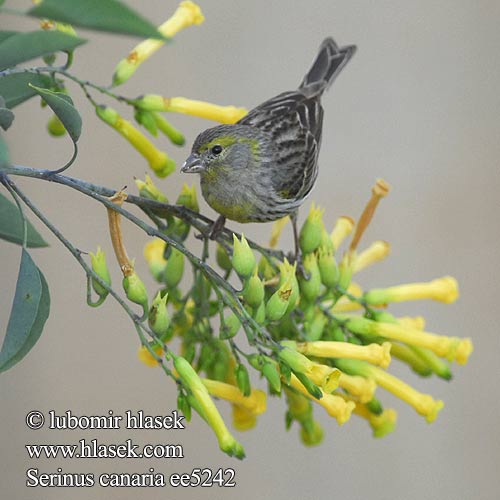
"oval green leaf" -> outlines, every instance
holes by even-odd
[[[32,97],[36,95],[36,91],[27,85],[30,83],[38,87],[48,87],[52,85],[50,77],[43,75],[39,75],[32,73],[20,73],[6,76],[0,78],[0,94],[5,100],[5,106],[11,109]]]
[[[50,297],[44,276],[34,263],[27,251],[23,249],[14,300],[7,328],[7,332],[0,353],[0,372],[12,367],[27,354],[39,339],[50,310]]]
[[[151,22],[122,3],[116,0],[45,0],[30,9],[26,14],[40,18],[46,18],[90,29],[109,32],[126,34],[140,37],[165,39]]]
[[[14,356],[4,363],[1,360],[1,352],[0,355],[0,372],[9,369],[26,356],[39,339],[43,330],[43,328],[50,312],[50,296],[48,286],[45,277],[38,267],[37,269],[40,277],[42,289],[39,305],[36,317],[31,328],[30,333],[21,347]]]
[[[81,134],[82,120],[76,108],[73,106],[71,98],[67,95],[62,93],[56,92],[29,84],[30,87],[44,99],[63,124],[71,138],[76,144]]]
[[[8,68],[29,60],[59,51],[69,51],[86,42],[86,40],[58,31],[32,31],[34,32],[17,33],[3,40],[0,44],[0,68]]]
[[[0,193],[0,238],[10,242],[22,245],[23,241],[23,223],[21,215],[17,206]],[[27,224],[27,246],[32,248],[47,247],[48,245],[33,226],[28,219]]]

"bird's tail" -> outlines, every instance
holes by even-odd
[[[317,55],[310,69],[299,86],[300,90],[305,90],[308,95],[321,94],[328,89],[343,68],[354,54],[356,50],[356,46],[352,45],[339,48],[332,37],[328,37],[322,42]]]

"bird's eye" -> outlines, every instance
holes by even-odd
[[[211,149],[211,153],[214,155],[218,155],[222,152],[223,148],[219,145],[214,145]]]

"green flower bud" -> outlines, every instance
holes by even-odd
[[[352,260],[350,254],[346,253],[342,259],[339,266],[339,270],[338,287],[342,290],[347,290],[351,282],[353,271]]]
[[[266,319],[266,304],[262,301],[258,308],[254,310],[253,315],[254,320],[260,325],[264,324],[264,323]]]
[[[336,341],[343,342],[346,340],[345,335],[342,329],[339,325],[335,323],[331,323],[330,327],[328,328],[327,335],[327,340],[331,340]]]
[[[250,396],[251,392],[251,388],[249,376],[247,368],[242,364],[238,364],[235,369],[235,376],[238,388],[239,388],[242,394],[246,397]]]
[[[187,345],[183,345],[183,356],[190,364],[193,361],[196,354],[196,348],[194,343],[191,343]]]
[[[319,247],[324,249],[324,251],[329,252],[330,252],[335,255],[335,249],[330,235],[326,229],[324,229],[322,233],[321,242],[319,246]]]
[[[163,116],[156,112],[151,112],[153,118],[157,127],[163,134],[169,138],[171,142],[177,145],[181,146],[185,144],[185,138],[183,134],[169,123]]]
[[[245,287],[243,294],[244,299],[249,306],[253,308],[257,308],[260,306],[264,299],[265,294],[264,285],[260,279],[257,274],[257,269],[255,269],[253,276],[246,282]]]
[[[329,288],[333,288],[337,283],[339,279],[339,270],[332,251],[327,250],[323,247],[320,247],[318,251],[318,266],[321,278],[321,281],[325,287]]]
[[[241,279],[248,279],[252,274],[256,265],[255,257],[243,234],[241,236],[241,242],[233,233],[233,256],[232,261],[233,267]]]
[[[300,248],[301,248],[303,254],[308,254],[315,251],[321,243],[322,237],[325,230],[322,218],[324,211],[318,207],[314,207],[314,202],[311,206],[309,214],[304,224],[301,229],[299,237]]]
[[[49,120],[47,124],[47,129],[50,135],[54,137],[59,137],[65,135],[66,131],[66,129],[63,124],[58,117],[54,114],[53,114]]]
[[[269,299],[266,305],[266,317],[271,321],[277,321],[281,319],[286,313],[290,303],[290,299],[292,294],[292,290],[290,280],[284,283]]]
[[[313,421],[311,426],[302,426],[300,434],[303,444],[307,446],[315,446],[321,444],[322,440],[323,440],[324,434],[323,430],[321,426],[318,421]],[[312,427],[312,429],[309,428]]]
[[[111,286],[111,280],[109,272],[107,265],[104,251],[100,248],[99,246],[95,255],[90,251],[91,265],[93,270],[107,285]],[[103,300],[109,293],[98,281],[93,278],[92,281],[92,286],[96,294]]]
[[[140,196],[149,199],[157,201],[164,203],[168,203],[168,199],[157,187],[154,183],[150,176],[147,173],[145,176],[145,182],[139,179],[135,179],[136,185],[139,191]]]
[[[304,374],[300,372],[296,372],[294,371],[295,376],[296,376],[308,392],[310,394],[315,398],[317,399],[321,399],[323,395],[321,389],[315,384]]]
[[[366,404],[367,408],[373,413],[377,415],[379,415],[383,412],[383,408],[381,403],[378,399],[374,398],[372,400],[367,403]]]
[[[268,362],[263,365],[261,370],[263,375],[268,382],[272,390],[279,394],[281,391],[281,381],[280,374],[274,362]]]
[[[169,257],[165,268],[164,275],[166,285],[170,288],[174,288],[178,285],[182,278],[184,270],[184,256],[178,249],[171,247],[171,253]]]
[[[219,337],[222,340],[226,340],[231,338],[235,336],[238,332],[241,326],[241,323],[237,316],[232,312],[229,316],[224,319],[224,323],[221,327]]]
[[[203,371],[208,372],[211,368],[215,362],[216,357],[215,352],[211,344],[203,344],[201,349],[200,354],[198,361],[199,371]]]
[[[147,310],[148,302],[147,290],[144,284],[135,272],[134,270],[129,276],[125,276],[122,282],[124,290],[128,299],[132,302],[141,305],[145,311]]]
[[[167,99],[160,95],[152,94],[146,94],[134,100],[134,105],[138,108],[145,110],[152,111],[165,111],[168,107],[168,99]]]
[[[177,400],[177,407],[178,409],[186,419],[189,422],[191,419],[191,407],[185,395],[181,392],[179,392]]]
[[[325,326],[327,322],[327,318],[321,311],[317,311],[312,321],[306,325],[306,339],[309,341],[316,341],[322,338],[323,331]]]
[[[229,357],[227,351],[223,349],[219,349],[216,354],[215,361],[211,368],[209,372],[209,377],[215,380],[222,381],[226,381],[229,369]]]
[[[311,302],[319,297],[321,286],[321,278],[315,254],[311,253],[304,257],[303,265],[305,271],[309,278],[308,280],[303,277],[299,279],[301,295],[305,300]]]
[[[176,202],[176,204],[184,206],[195,212],[199,212],[199,206],[197,198],[196,189],[194,185],[190,188],[186,183],[184,183],[179,196]]]
[[[287,281],[289,281],[292,292],[291,293],[287,309],[287,313],[291,312],[296,306],[299,299],[300,293],[299,285],[297,280],[296,273],[296,262],[292,266],[285,257],[283,262],[279,264],[280,275],[280,279],[279,284],[281,286]]]
[[[162,338],[169,332],[170,320],[166,304],[168,298],[168,294],[165,294],[163,298],[160,291],[159,291],[153,301],[150,308],[148,318],[148,323],[152,331],[157,335]]]
[[[136,122],[145,127],[148,132],[155,137],[157,137],[157,125],[152,112],[136,108],[134,115]]]
[[[223,246],[218,243],[217,242],[216,251],[216,260],[217,264],[221,267],[221,269],[227,272],[228,272],[232,269],[232,265],[231,260]]]
[[[250,365],[255,369],[259,371],[261,371],[264,363],[265,362],[264,357],[264,356],[257,354],[253,354],[247,357],[247,359]]]

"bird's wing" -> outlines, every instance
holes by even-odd
[[[278,194],[283,198],[289,199],[305,197],[313,187],[317,174],[317,160],[321,138],[323,111],[318,97],[308,97],[299,91],[292,91],[283,93],[263,103],[252,110],[237,123],[255,127],[269,134],[275,148],[275,166],[279,166],[272,180]]]

